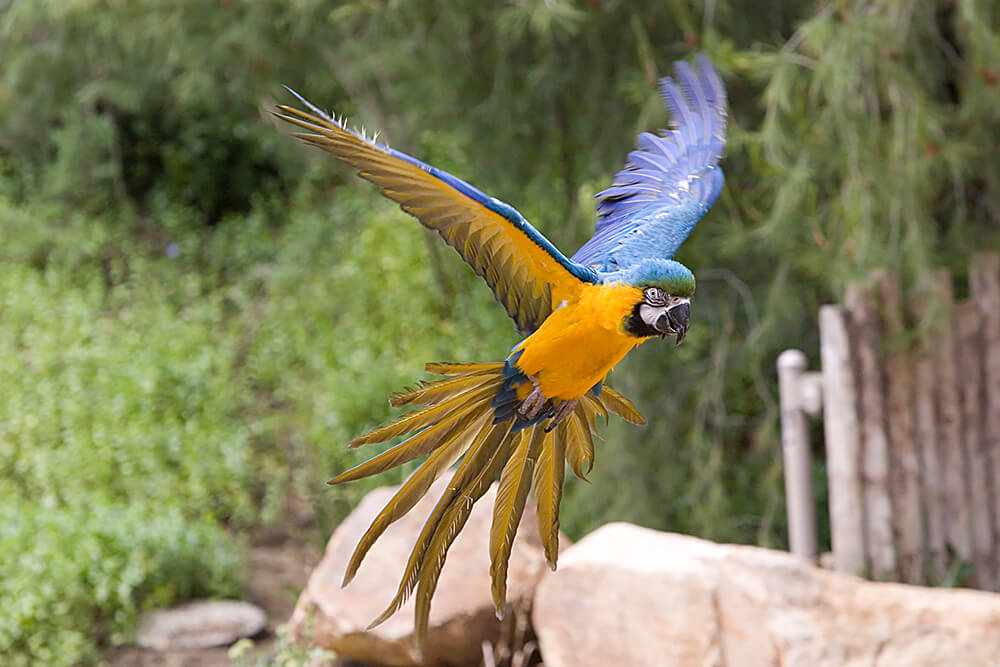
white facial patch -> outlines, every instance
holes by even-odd
[[[644,323],[650,327],[653,327],[658,318],[666,312],[666,307],[655,307],[645,303],[640,305],[639,314]]]

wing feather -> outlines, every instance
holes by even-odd
[[[659,136],[644,131],[637,139],[637,150],[630,152],[624,169],[616,175],[611,186],[596,195],[598,219],[593,236],[571,259],[605,273],[629,268],[648,258],[670,259],[686,238],[697,222],[718,198],[725,180],[718,164],[725,143],[726,119],[726,94],[721,78],[706,57],[698,55],[696,70],[681,61],[675,65],[676,79],[666,78],[661,81],[661,94],[672,115],[672,129]]]
[[[522,332],[527,333],[536,329],[558,303],[574,297],[585,283],[597,282],[596,272],[568,259],[509,205],[486,195],[464,181],[400,152],[354,133],[292,91],[310,111],[280,105],[274,115],[309,132],[294,135],[310,144],[330,152],[357,169],[362,177],[380,187],[383,193],[427,227],[438,232],[488,284]],[[499,267],[516,266],[525,270],[515,275]],[[497,286],[508,284],[502,297]]]

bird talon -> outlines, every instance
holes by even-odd
[[[546,402],[546,398],[540,386],[533,376],[527,376],[533,386],[533,390],[522,402],[517,411],[518,415],[526,421],[530,421],[536,418]]]
[[[574,399],[570,400],[564,400],[555,410],[551,420],[545,430],[549,432],[556,428],[573,410],[577,406],[578,399]]]

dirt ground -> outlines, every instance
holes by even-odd
[[[268,623],[265,633],[255,638],[254,654],[263,657],[271,655],[276,638],[276,628],[288,620],[294,608],[298,595],[306,583],[310,573],[322,556],[321,550],[309,540],[302,526],[293,526],[292,530],[282,531],[275,529],[266,530],[255,536],[249,550],[249,575],[245,599],[261,607],[267,613]],[[228,666],[232,664],[228,656],[228,647],[194,650],[157,651],[131,647],[119,647],[108,651],[106,658],[111,667],[207,667]]]

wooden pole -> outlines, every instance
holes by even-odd
[[[971,560],[972,554],[970,495],[966,479],[968,465],[963,444],[963,430],[958,371],[958,349],[951,275],[945,269],[936,270],[930,283],[934,293],[934,300],[940,312],[930,333],[929,345],[933,350],[933,361],[936,371],[936,399],[942,480],[949,520],[946,526],[948,540],[958,556],[966,560]]]
[[[781,416],[781,434],[789,528],[790,551],[794,554],[815,564],[817,557],[816,523],[811,473],[811,458],[807,419],[802,404],[802,392],[800,382],[804,376],[807,363],[805,355],[799,350],[790,349],[783,352],[777,359]]]
[[[1000,253],[983,253],[973,256],[970,269],[970,285],[972,296],[978,307],[982,324],[984,383],[985,430],[984,436],[987,459],[990,466],[990,476],[994,525],[994,543],[1000,551]]]
[[[819,313],[820,340],[823,382],[824,426],[827,451],[827,470],[829,481],[829,498],[834,567],[838,571],[861,575],[866,571],[862,493],[862,488],[859,469],[860,439],[857,411],[857,394],[850,353],[846,315],[840,306],[827,305],[821,307]]]
[[[861,444],[861,471],[865,516],[866,541],[872,579],[896,581],[898,576],[893,527],[893,514],[889,491],[890,462],[889,441],[885,426],[883,399],[883,386],[879,356],[881,337],[877,311],[870,287],[853,282],[846,289],[845,304],[850,313],[852,350],[857,363],[856,369],[858,385]]]
[[[892,462],[890,477],[890,486],[893,505],[893,525],[897,539],[897,554],[902,580],[911,583],[923,583],[924,561],[923,519],[921,513],[921,491],[919,454],[916,444],[911,398],[914,375],[910,355],[899,340],[905,331],[900,280],[897,272],[879,272],[878,287],[883,309],[885,332],[888,339],[883,367],[886,386],[887,426]]]
[[[982,373],[981,320],[976,302],[962,302],[955,306],[957,321],[959,348],[960,396],[963,419],[963,443],[968,463],[968,482],[971,498],[972,539],[975,587],[984,590],[994,590],[993,533],[993,513],[990,501],[989,487],[988,458],[983,444]]]
[[[933,360],[926,355],[920,357],[915,363],[915,379],[913,387],[913,399],[917,448],[920,453],[922,470],[923,504],[926,521],[927,572],[929,576],[929,583],[939,585],[944,582],[948,569],[948,556],[946,544],[947,523],[952,519],[947,514],[947,501],[944,485],[943,466],[939,450],[939,436],[935,402],[935,384],[937,380]]]

